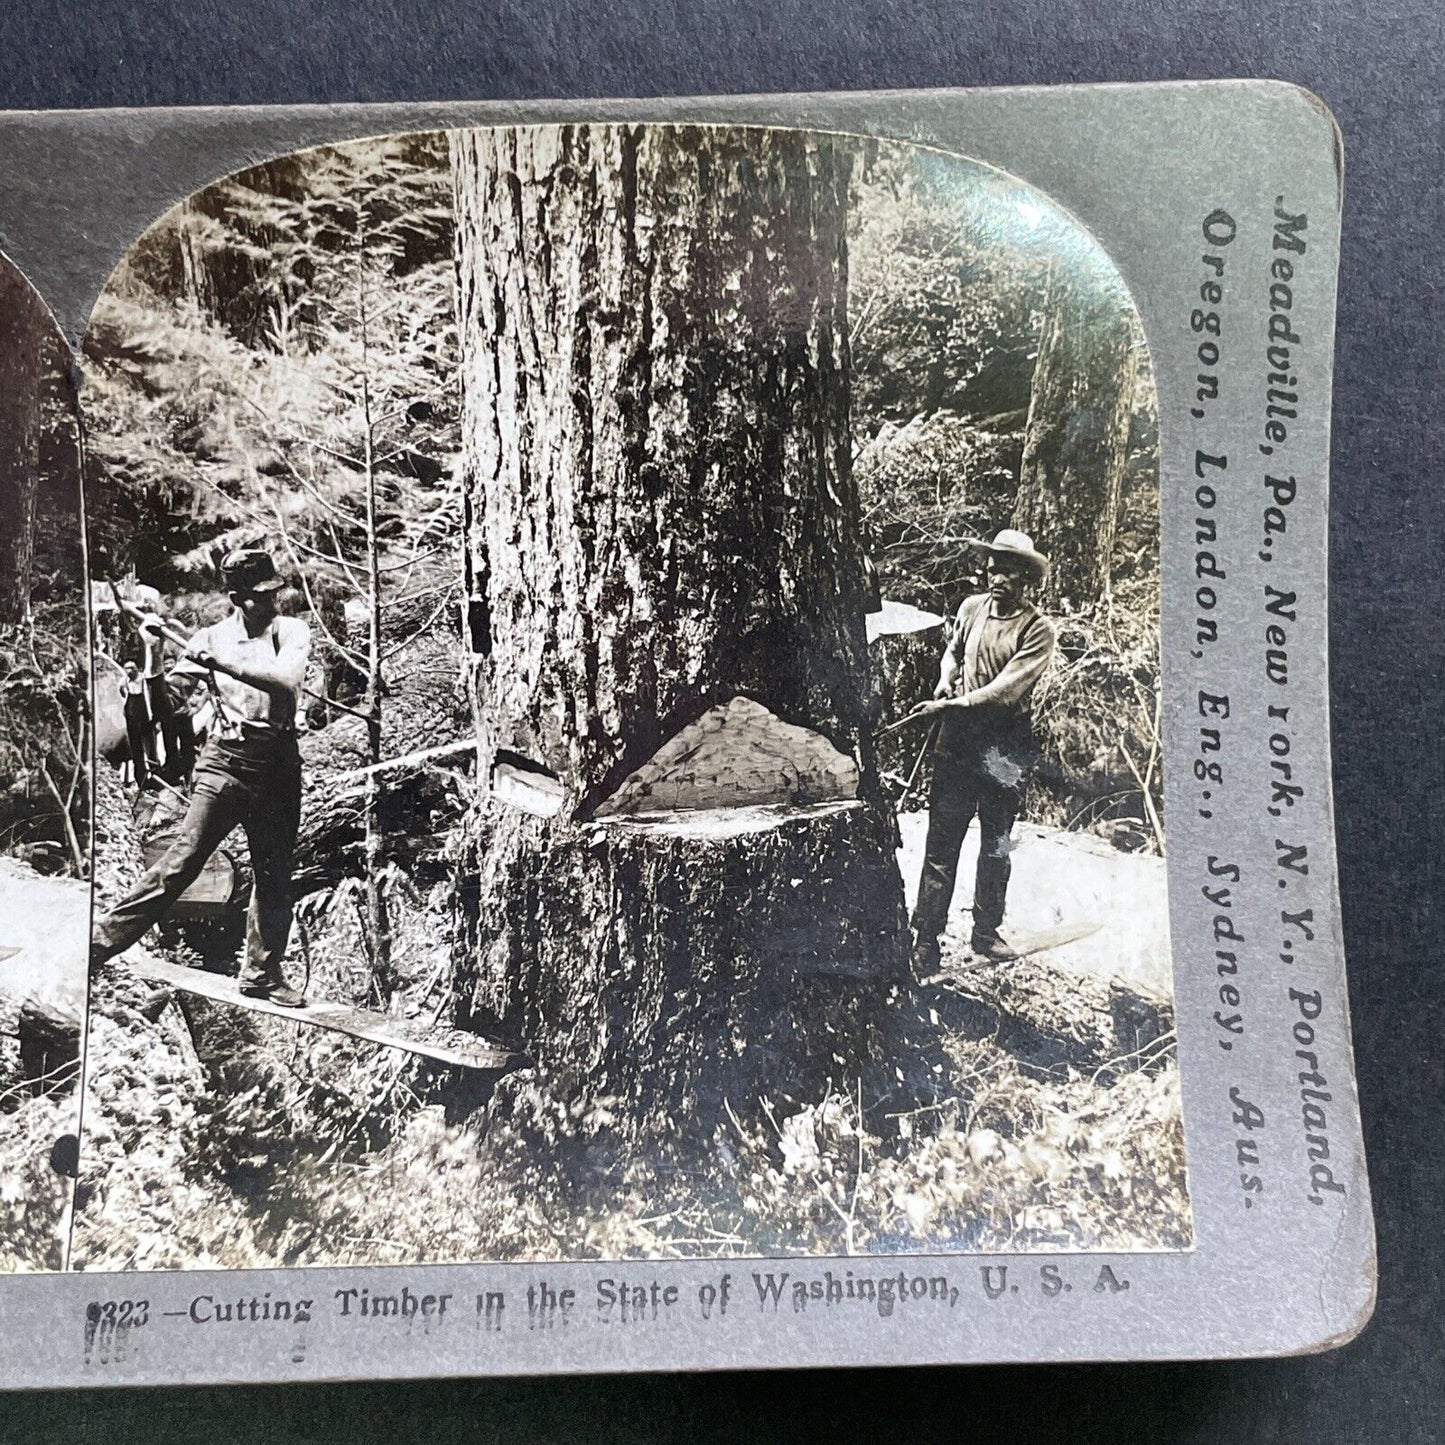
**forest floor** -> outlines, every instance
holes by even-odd
[[[85,1269],[392,1263],[478,1259],[673,1257],[966,1251],[1188,1248],[1192,1234],[1172,1033],[1135,1057],[1082,1067],[1056,1060],[1044,1066],[953,1007],[947,990],[919,996],[946,1056],[952,1094],[916,1110],[864,1098],[846,1084],[802,1107],[743,1100],[705,1159],[632,1158],[601,1163],[549,1157],[488,1112],[474,1077],[430,1066],[407,1053],[152,990],[121,965],[101,971],[93,983],[85,1133],[77,1201],[76,1264]],[[1064,1010],[1122,983],[1147,996],[1170,995],[1163,860],[1118,852],[1100,839],[1021,826],[1009,899],[1015,935],[1071,923],[1102,923],[1090,937],[1029,960],[1035,979],[1055,980]],[[443,888],[396,897],[400,1015],[426,1021],[446,996],[451,920]],[[302,901],[308,986],[315,995],[375,1008],[360,957],[357,910],[345,883]],[[989,980],[963,957],[974,843],[968,844],[944,958],[986,991]],[[900,867],[909,890],[916,880],[926,815],[902,817]],[[112,850],[123,842],[114,780],[100,779],[98,807]],[[167,939],[154,951],[175,961],[197,961],[185,939]],[[102,847],[103,893],[120,882]]]
[[[71,1065],[47,1082],[53,1090],[36,1095],[31,1081],[22,1080],[18,1030],[21,1009],[27,1005],[78,1030],[85,1002],[85,971],[89,930],[90,892],[88,885],[74,879],[42,876],[16,860],[0,856],[0,952],[16,950],[0,959],[0,1271],[59,1269],[69,1224],[71,1182],[56,1172],[50,1162],[57,1139],[76,1133],[78,1118],[78,1067]]]
[[[1048,950],[1050,966],[1104,979],[1117,978],[1167,1000],[1173,993],[1168,927],[1165,859],[1155,854],[1122,852],[1094,834],[1059,831],[1021,822],[1014,829],[1005,937],[1017,942],[1066,925],[1100,925],[1088,937]],[[969,936],[972,881],[977,862],[979,834],[976,824],[965,839],[958,872],[958,885],[944,941],[945,949],[962,950]],[[910,911],[915,898],[928,824],[925,810],[902,814],[898,820],[902,841],[898,856]]]

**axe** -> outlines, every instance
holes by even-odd
[[[189,646],[189,639],[182,633],[122,598],[115,581],[110,579],[109,586],[113,597],[122,614],[138,628],[142,619],[147,619],[162,638],[179,648],[184,656]],[[307,696],[369,723],[373,720],[370,714],[342,703],[303,684],[298,689]],[[213,656],[206,665],[212,670],[242,682],[247,681]]]

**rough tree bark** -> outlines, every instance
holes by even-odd
[[[481,783],[505,771],[510,797],[536,767],[540,817],[485,792],[471,819],[459,977],[474,1015],[500,1025],[537,1060],[536,1082],[512,1094],[567,1134],[704,1135],[726,1110],[845,1082],[882,1060],[888,991],[903,968],[904,911],[890,816],[880,799],[869,734],[863,567],[850,465],[845,222],[848,157],[828,139],[764,130],[594,126],[465,132],[454,137],[463,387],[467,576]],[[666,792],[705,800],[664,814],[637,803],[669,756],[664,746],[689,727],[706,739],[713,773]],[[798,739],[804,728],[812,757],[844,755],[839,767],[780,765],[776,796],[758,807],[759,766],[727,805],[731,768],[784,754]],[[823,780],[823,802],[797,783],[803,771]],[[607,808],[632,777],[626,811]]]
[[[40,456],[42,358],[54,349],[54,325],[28,282],[7,262],[0,258],[0,626],[19,624],[29,616],[34,553],[34,524]]]
[[[1121,289],[1083,283],[1055,267],[1051,274],[1034,371],[1013,525],[1028,533],[1053,564],[1044,592],[1048,605],[1070,612],[1109,597],[1122,483],[1128,456],[1136,370],[1135,336],[1129,300]]]

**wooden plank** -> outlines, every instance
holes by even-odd
[[[453,742],[416,751],[363,767],[349,770],[338,775],[338,781],[344,781],[411,766],[475,750],[480,740],[474,736]]]
[[[487,1040],[454,1029],[432,1030],[413,1022],[324,1000],[310,1001],[303,1008],[292,1009],[240,994],[237,979],[166,962],[135,948],[121,957],[135,973],[148,981],[181,990],[215,1002],[317,1027],[391,1048],[397,1048],[459,1068],[498,1072],[521,1065],[522,1057]],[[445,1033],[446,1043],[435,1041],[437,1033]]]
[[[920,982],[926,986],[954,987],[956,982],[975,975],[980,968],[995,967],[1006,970],[1010,964],[1091,937],[1104,926],[1096,921],[1075,924],[1066,924],[1047,930],[1011,938],[1007,942],[1014,955],[1010,959],[993,962],[965,950],[956,962]]]
[[[1085,939],[1100,931],[1103,925],[1097,922],[1085,922],[1077,924],[1068,924],[1031,934],[1023,935],[1008,944],[1019,958],[1027,957]]]
[[[519,767],[511,763],[502,761],[494,765],[489,792],[499,800],[530,814],[540,817],[554,817],[560,813],[566,801],[565,787],[560,780],[549,774]]]

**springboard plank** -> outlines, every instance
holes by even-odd
[[[223,1004],[310,1025],[388,1047],[397,1048],[456,1067],[495,1072],[514,1067],[523,1062],[518,1055],[484,1039],[448,1029],[450,1044],[440,1044],[425,1036],[423,1028],[408,1021],[324,1000],[309,1002],[302,1008],[292,1009],[240,994],[237,979],[165,962],[137,949],[123,956],[133,971],[148,981],[178,989]]]
[[[1103,925],[1097,922],[1085,922],[1076,924],[1068,924],[1031,934],[1023,935],[1011,941],[1010,945],[1018,957],[1027,957],[1085,939],[1100,931]]]

